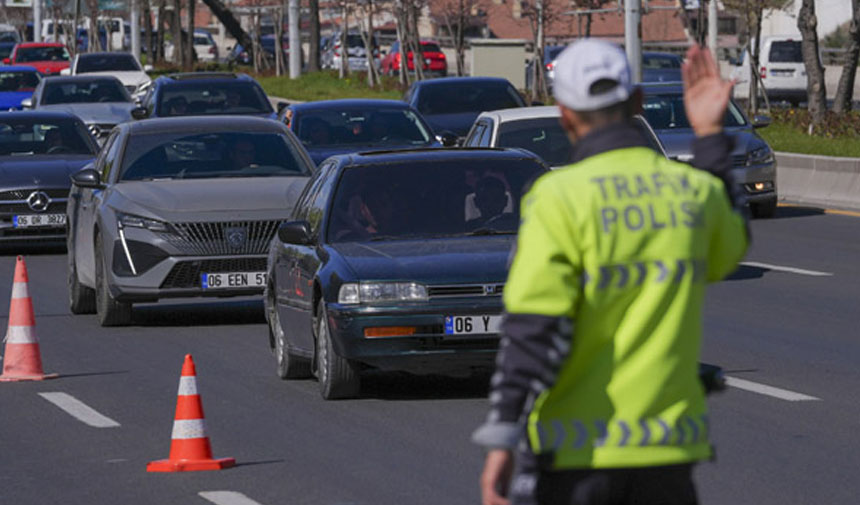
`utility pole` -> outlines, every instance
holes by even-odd
[[[140,8],[139,1],[149,1],[147,0],[130,0],[130,28],[131,32],[130,36],[131,52],[134,57],[139,61],[141,56],[140,35]]]
[[[631,71],[631,77],[634,83],[641,82],[641,0],[624,0],[625,22],[625,47]]]
[[[708,45],[714,59],[714,61],[718,61],[718,53],[717,49],[718,43],[718,11],[717,0],[709,0],[708,11]]]
[[[291,79],[295,79],[299,77],[301,72],[301,41],[299,27],[299,0],[289,0],[288,13],[290,54],[289,52],[289,75]],[[276,47],[280,45],[280,41],[277,41]],[[344,59],[346,57],[344,49]]]
[[[33,0],[33,42],[42,42],[41,31],[42,20],[41,5],[41,0]]]

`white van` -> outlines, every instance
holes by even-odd
[[[807,102],[807,74],[803,61],[800,36],[770,36],[762,39],[758,72],[770,101],[787,101],[794,106],[798,106],[800,102]],[[750,75],[750,60],[749,47],[746,47],[732,72],[732,77],[738,81],[736,88],[744,97],[748,94]]]

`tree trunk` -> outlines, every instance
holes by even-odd
[[[585,37],[588,38],[591,36],[592,20],[592,15],[593,14],[590,13],[586,14],[586,20]]]
[[[364,43],[367,63],[368,67],[367,76],[367,85],[372,88],[375,87],[378,81],[378,76],[376,70],[374,58],[373,35],[374,34],[373,19],[374,7],[373,0],[367,0],[366,9],[366,19],[367,29],[366,34],[363,30],[360,32]]]
[[[181,0],[173,0],[172,23],[172,27],[173,31],[172,35],[173,49],[172,62],[178,66],[182,65],[183,56],[182,47],[183,49],[181,18]]]
[[[835,112],[841,114],[852,109],[853,93],[858,62],[860,55],[860,0],[852,0],[852,6],[853,16],[851,21],[849,30],[850,38],[846,53],[846,58],[837,88],[835,99],[833,107]]]
[[[464,0],[459,0],[459,5],[458,20],[456,30],[456,38],[454,43],[456,63],[456,76],[465,76],[465,34],[468,16],[471,16],[471,12],[467,15],[466,10],[468,6],[464,5]]]
[[[251,38],[241,26],[239,22],[234,16],[230,8],[221,0],[202,0],[203,2],[219,20],[230,34],[250,55],[254,45]]]
[[[409,0],[410,34],[410,41],[413,48],[413,64],[416,80],[424,80],[423,64],[424,65],[423,49],[420,41],[420,37],[418,25],[419,13],[419,8],[415,5],[414,0]]]
[[[142,0],[142,6],[143,10],[142,15],[144,26],[144,34],[145,42],[140,46],[146,48],[147,59],[149,64],[154,64],[156,60],[154,54],[154,46],[152,42],[153,27],[152,20],[152,11],[150,3],[150,0]]]
[[[349,73],[348,60],[347,33],[349,26],[348,18],[349,12],[345,1],[342,10],[342,24],[340,34],[340,50],[341,56],[340,60],[339,77],[340,79],[344,79]]]
[[[195,22],[194,18],[195,14],[195,8],[196,0],[188,0],[187,21],[188,28],[187,29],[187,41],[184,68],[188,71],[192,71],[194,67],[195,54],[194,41],[194,34]]]
[[[400,62],[398,72],[398,81],[404,88],[410,85],[408,71],[406,64],[406,56],[408,53],[408,48],[406,42],[405,31],[407,31],[407,24],[405,21],[406,16],[404,4],[400,0],[397,7],[396,33],[400,55]]]
[[[164,41],[165,43],[164,34],[166,29],[165,14],[166,13],[165,6],[165,0],[159,0],[157,7],[156,42],[155,54],[157,62],[164,62],[165,58],[164,51]]]
[[[798,27],[802,36],[802,49],[804,64],[807,72],[808,80],[807,88],[808,94],[808,107],[812,121],[810,134],[813,126],[819,125],[824,119],[826,108],[826,85],[824,79],[824,70],[819,57],[819,52],[817,32],[817,20],[814,0],[803,0],[798,16]]]
[[[309,41],[308,68],[308,72],[318,72],[320,69],[320,28],[319,5],[319,0],[309,0],[310,22]]]

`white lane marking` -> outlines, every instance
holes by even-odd
[[[59,392],[38,393],[37,394],[82,422],[92,427],[103,428],[120,427],[119,423],[103,415],[74,397],[65,393]]]
[[[262,505],[239,492],[229,491],[204,491],[198,493],[199,496],[217,505]]]
[[[726,377],[726,385],[748,391],[788,401],[817,401],[821,400],[820,398],[766,385],[732,377]]]
[[[833,276],[833,273],[810,270],[792,267],[776,265],[758,262],[742,262],[739,264],[746,266],[762,268],[771,270],[810,276]]]

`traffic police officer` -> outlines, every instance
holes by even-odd
[[[732,84],[721,79],[711,53],[699,47],[690,48],[684,68],[686,114],[695,132],[694,163],[698,168],[666,159],[651,148],[629,119],[642,108],[642,92],[633,86],[625,53],[615,45],[586,38],[569,46],[558,58],[554,94],[561,108],[561,122],[574,142],[573,165],[542,176],[524,198],[517,248],[504,293],[506,314],[496,372],[492,379],[488,420],[473,434],[473,440],[489,449],[481,482],[483,505],[526,504],[695,504],[697,500],[691,475],[692,463],[712,457],[704,389],[697,376],[702,334],[702,308],[706,282],[718,281],[735,269],[747,248],[748,238],[743,203],[731,180],[731,139],[721,131]],[[513,449],[520,448],[515,477]]]

